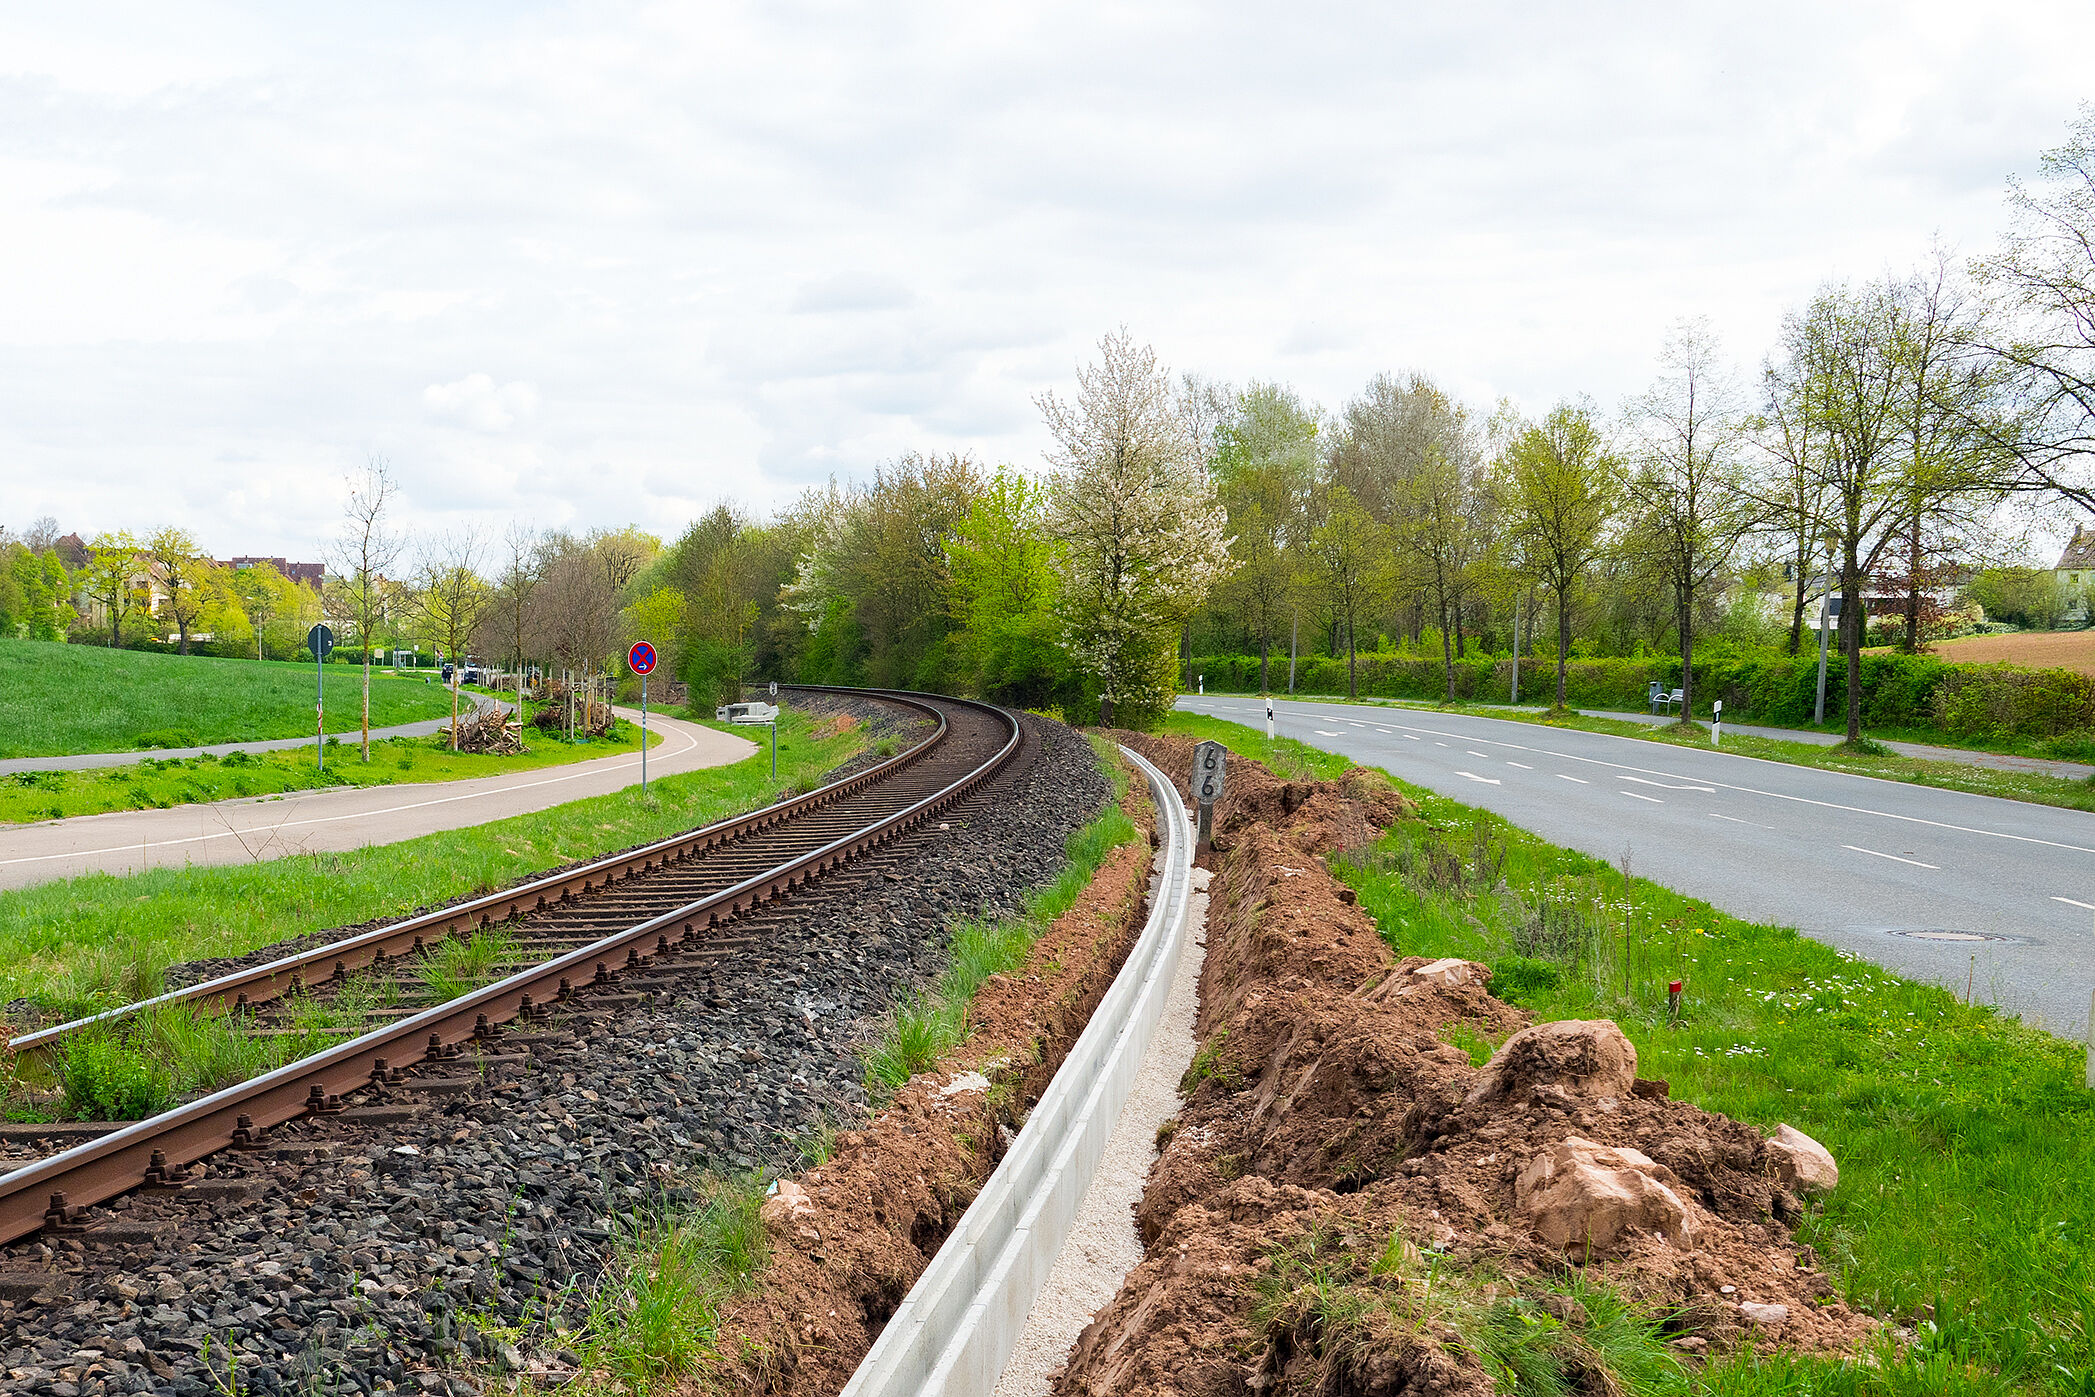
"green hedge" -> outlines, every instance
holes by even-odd
[[[1863,722],[1871,728],[1933,728],[1967,740],[2049,739],[2095,731],[2095,680],[2071,670],[1949,663],[1929,655],[1864,655],[1861,668]],[[1762,652],[1720,652],[1696,664],[1696,711],[1705,716],[1720,698],[1730,719],[1808,727],[1815,703],[1816,657]],[[1678,659],[1655,658],[1574,660],[1567,667],[1567,703],[1577,708],[1643,711],[1651,682],[1670,690],[1680,684]],[[1435,659],[1368,653],[1357,658],[1361,695],[1438,701],[1446,695],[1445,667]],[[1502,704],[1510,700],[1511,659],[1469,658],[1454,664],[1457,700]],[[1208,656],[1191,661],[1212,693],[1257,692],[1259,665],[1256,656]],[[1344,694],[1348,686],[1345,660],[1319,657],[1299,662],[1295,689],[1303,693]],[[1554,693],[1554,660],[1531,658],[1521,660],[1521,699],[1546,702]],[[1829,716],[1845,712],[1845,665],[1830,656],[1826,702]],[[1269,671],[1276,690],[1286,690],[1285,660]]]

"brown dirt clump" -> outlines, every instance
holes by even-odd
[[[1145,840],[1112,851],[1082,895],[1036,940],[1021,971],[985,980],[971,1005],[969,1038],[935,1070],[915,1077],[863,1128],[838,1133],[829,1160],[781,1188],[764,1209],[771,1256],[754,1289],[733,1301],[723,1313],[717,1361],[694,1381],[696,1389],[812,1397],[839,1391],[1006,1150],[1026,1110],[1036,1101],[1114,978],[1143,923],[1151,851]],[[1122,807],[1146,834],[1154,826],[1154,812],[1137,782]]]
[[[1339,783],[1282,783],[1234,757],[1217,828],[1227,834],[1211,902],[1199,1024],[1203,1048],[1187,1078],[1188,1098],[1136,1210],[1147,1257],[1080,1339],[1054,1389],[1059,1394],[1172,1394],[1201,1397],[1273,1392],[1484,1394],[1497,1390],[1447,1310],[1423,1300],[1402,1259],[1431,1251],[1435,1264],[1472,1278],[1476,1312],[1529,1288],[1552,1313],[1579,1307],[1536,1282],[1573,1277],[1613,1286],[1667,1315],[1667,1332],[1684,1356],[1744,1339],[1810,1349],[1847,1349],[1875,1327],[1844,1307],[1789,1230],[1803,1203],[1777,1184],[1767,1144],[1753,1128],[1667,1098],[1666,1084],[1635,1078],[1634,1048],[1607,1022],[1531,1030],[1483,1071],[1448,1036],[1498,1042],[1524,1027],[1527,1015],[1489,995],[1486,967],[1393,956],[1368,917],[1318,857],[1349,831],[1378,824],[1390,805],[1350,797]],[[1638,1184],[1673,1210],[1675,1239],[1632,1225],[1609,1245],[1549,1246],[1523,1200],[1540,1207],[1550,1169],[1521,1174],[1544,1155],[1620,1165],[1643,1157]],[[1379,1294],[1341,1335],[1290,1277],[1314,1264]],[[1188,767],[1188,751],[1146,751],[1173,770]]]

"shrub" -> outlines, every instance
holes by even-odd
[[[93,1033],[68,1044],[59,1063],[59,1080],[68,1113],[81,1120],[134,1120],[155,1114],[175,1104],[173,1078],[166,1068],[118,1037]]]

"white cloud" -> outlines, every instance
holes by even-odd
[[[1288,11],[1168,4],[1036,8],[940,4],[861,11],[589,1],[520,7],[293,9],[237,4],[22,12],[0,29],[0,524],[47,512],[80,529],[186,523],[220,552],[315,552],[334,531],[341,476],[376,451],[401,469],[413,523],[440,528],[476,512],[580,526],[636,521],[665,535],[721,497],[764,506],[913,446],[1037,464],[1043,442],[1032,397],[1066,381],[1101,332],[1125,322],[1175,366],[1230,378],[1282,378],[1334,408],[1377,370],[1421,367],[1480,402],[1506,394],[1533,408],[1581,391],[1608,405],[1642,384],[1668,321],[1705,312],[1748,365],[1815,282],[1912,264],[1934,233],[1975,252],[2000,228],[2002,181],[2059,140],[2080,98],[2095,14],[2073,5],[1675,8],[1353,5]]]
[[[488,373],[473,373],[453,382],[430,385],[423,390],[422,399],[430,419],[480,432],[500,433],[535,415],[539,397],[533,385],[519,381],[498,385]]]

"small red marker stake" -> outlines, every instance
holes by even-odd
[[[1668,983],[1668,1005],[1669,1021],[1677,1023],[1679,1018],[1681,997],[1683,988],[1683,982],[1679,980],[1674,980]]]

